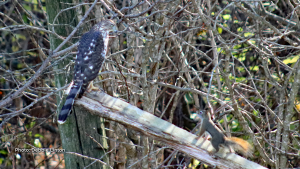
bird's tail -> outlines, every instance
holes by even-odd
[[[71,111],[72,107],[74,103],[74,100],[81,89],[82,84],[76,85],[75,83],[71,88],[71,89],[68,96],[67,97],[65,103],[62,108],[60,114],[59,112],[58,123],[63,124],[66,120]]]

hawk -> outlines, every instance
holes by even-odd
[[[59,114],[58,121],[61,124],[65,122],[67,118],[71,111],[74,101],[77,96],[77,94],[80,99],[84,93],[87,89],[89,90],[93,89],[92,81],[96,78],[100,70],[105,59],[109,37],[109,33],[113,31],[113,32],[117,32],[117,28],[115,24],[112,20],[104,20],[92,27],[90,31],[84,34],[79,41],[78,52],[76,56],[74,71],[73,81],[71,85],[70,91],[62,108]]]

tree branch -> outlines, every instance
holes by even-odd
[[[161,119],[147,112],[143,111],[136,107],[126,102],[108,95],[103,92],[93,92],[89,93],[86,93],[86,98],[85,96],[80,99],[75,101],[75,104],[83,107],[91,113],[110,120],[118,122],[128,127],[138,131],[157,140],[164,142],[168,146],[175,149],[185,153],[203,162],[216,167],[223,168],[257,168],[265,168],[257,164],[235,154],[227,152],[220,152],[215,155],[223,158],[212,158],[207,151],[211,152],[213,149],[210,142],[200,137],[200,138],[193,134],[168,122]]]

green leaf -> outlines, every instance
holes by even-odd
[[[39,139],[35,139],[34,142],[35,147],[41,148],[42,147],[41,143]]]
[[[44,136],[40,134],[35,134],[34,137],[38,138],[41,137],[39,138],[44,138]]]
[[[291,57],[290,57],[284,60],[283,59],[283,63],[288,64],[292,64],[296,62],[299,58],[299,55]]]
[[[225,14],[224,16],[223,14],[223,19],[226,20],[227,20],[231,19],[231,15],[229,14]]]
[[[240,44],[236,45],[232,48],[234,49],[238,49],[242,47],[242,45]]]
[[[17,52],[19,49],[19,47],[17,46],[12,46],[12,50],[13,52]]]
[[[238,124],[236,120],[233,120],[231,124],[232,124],[232,129],[236,129],[238,126]]]
[[[258,111],[254,110],[253,109],[253,114],[256,116],[258,116]]]
[[[186,93],[185,95],[185,99],[187,102],[187,104],[193,104],[194,102],[193,98],[192,97],[191,93]]]
[[[238,32],[242,32],[243,30],[242,26],[241,28],[240,26],[237,30]]]
[[[244,77],[236,77],[236,82],[242,82],[247,79]]]
[[[218,33],[221,34],[222,34],[223,29],[220,27],[216,28],[218,29]]]
[[[245,38],[246,37],[250,36],[254,36],[255,35],[251,32],[248,32],[244,33]]]
[[[22,69],[23,67],[23,63],[18,63],[17,66],[18,69]]]
[[[290,126],[290,130],[296,130],[297,128],[298,127],[294,124],[291,124]]]
[[[7,155],[9,153],[5,150],[0,150],[0,154]]]
[[[258,71],[259,70],[259,66],[254,66],[249,68],[254,71]]]

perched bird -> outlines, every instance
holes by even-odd
[[[93,86],[92,82],[97,76],[101,68],[106,56],[109,37],[109,32],[117,32],[117,28],[115,24],[112,20],[104,20],[92,27],[90,31],[84,34],[79,41],[78,52],[76,56],[74,71],[73,81],[71,85],[70,91],[67,97],[64,105],[61,110],[59,114],[58,121],[61,124],[65,122],[67,118],[71,111],[74,101],[77,96],[77,94],[80,99],[86,90],[93,90]]]

